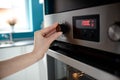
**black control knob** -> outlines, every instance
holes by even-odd
[[[59,24],[56,29],[57,32],[62,31],[63,33],[64,34],[68,32],[69,32],[69,28],[68,24],[64,23],[63,24]]]
[[[117,22],[113,24],[109,27],[108,31],[108,35],[111,40],[116,41],[120,41],[120,22]]]

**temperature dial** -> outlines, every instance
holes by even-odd
[[[64,34],[68,32],[69,32],[69,28],[68,24],[64,23],[63,24],[59,24],[56,29],[57,32],[62,31],[63,33]]]
[[[108,31],[108,35],[111,40],[116,41],[120,41],[120,22],[117,22],[113,24],[109,27]]]

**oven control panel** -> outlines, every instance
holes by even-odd
[[[60,41],[72,44],[88,47],[96,49],[103,51],[111,52],[112,53],[116,54],[120,54],[120,2],[118,3],[116,3],[104,5],[93,7],[82,9],[75,10],[59,13],[49,15],[45,15],[44,27],[49,26],[55,23],[55,22],[59,22],[59,26],[57,27],[57,31],[61,31],[64,33],[56,40],[59,41]],[[66,28],[68,27],[69,29]]]
[[[96,15],[92,15],[78,16],[74,16],[73,19],[73,36],[75,39],[79,39],[91,41],[99,42],[100,37],[99,33],[100,35],[99,31],[100,33],[99,29],[100,31],[99,26],[99,15],[98,14]]]

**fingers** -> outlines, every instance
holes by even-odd
[[[56,32],[56,30],[55,29],[51,31],[45,35],[44,34],[44,38],[45,36],[46,38],[50,36]]]
[[[47,34],[53,30],[55,30],[58,25],[58,23],[54,23],[54,24],[48,27],[41,30],[42,35],[43,34]]]
[[[62,36],[62,32],[57,32],[55,33],[48,37],[48,38],[51,44],[54,40],[56,40],[61,34]]]
[[[50,43],[59,37],[62,33],[63,32],[56,32],[56,28],[58,24],[59,23],[56,23],[51,26],[43,29],[39,31],[37,31],[35,32],[36,36],[37,34],[41,34],[39,36],[41,35],[43,37],[49,41],[50,41]]]

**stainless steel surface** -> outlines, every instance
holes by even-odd
[[[61,13],[46,15],[44,17],[45,27],[51,25],[55,22],[59,22],[62,23],[67,22],[70,26],[70,32],[69,32],[66,34],[61,36],[58,40],[74,44],[85,46],[101,50],[115,53],[116,54],[120,54],[120,42],[115,42],[110,39],[108,35],[108,30],[109,26],[116,22],[116,21],[120,21],[120,3],[115,3],[117,4],[112,4],[106,5],[95,7],[88,8],[77,10],[70,11]],[[75,16],[91,15],[95,15],[93,14],[99,14],[100,16],[100,42],[86,41],[88,40],[74,39],[73,36],[73,26],[72,17]]]
[[[71,66],[72,67],[73,67],[91,76],[92,77],[93,77],[98,80],[120,80],[119,78],[104,71],[97,68],[91,66],[84,63],[71,58],[64,55],[60,53],[56,52],[52,50],[48,50],[47,54],[52,57],[60,61],[61,61],[66,64]]]

